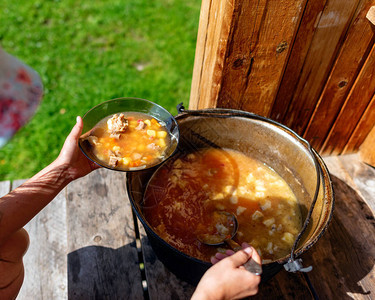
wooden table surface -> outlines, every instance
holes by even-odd
[[[133,215],[130,203],[127,197],[124,174],[101,169],[70,184],[37,216],[26,227],[30,235],[30,247],[24,259],[26,271],[24,283],[17,299],[190,299],[195,287],[180,280],[167,270],[155,255],[141,225]],[[283,270],[270,280],[261,285],[257,299],[375,299],[375,272],[374,268],[375,250],[375,169],[360,162],[357,155],[324,158],[332,177],[336,198],[334,216],[325,234],[302,258],[305,266],[312,265],[314,270],[307,274],[299,274],[289,273]],[[0,196],[20,185],[23,180],[0,182]]]

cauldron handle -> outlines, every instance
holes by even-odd
[[[314,149],[312,147],[308,141],[300,137],[299,135],[289,128],[282,124],[267,118],[258,115],[253,113],[238,110],[228,109],[215,109],[193,110],[186,110],[182,102],[177,105],[177,109],[178,113],[187,113],[193,115],[199,115],[226,114],[230,113],[231,114],[235,113],[241,116],[251,116],[259,120],[271,123],[277,126],[281,127],[295,136],[299,141],[305,145],[311,156],[313,160],[316,171],[317,177],[315,193],[310,208],[308,212],[307,217],[301,230],[297,236],[294,242],[288,262],[283,265],[285,269],[290,272],[308,272],[312,270],[312,266],[307,267],[303,267],[301,258],[297,259],[295,257],[295,251],[298,244],[303,235],[306,230],[311,219],[311,216],[315,206],[318,196],[321,182],[320,175],[322,171],[320,166],[317,161]]]
[[[320,177],[321,172],[321,168],[317,161],[316,156],[313,149],[309,143],[304,139],[297,136],[301,142],[305,143],[311,156],[313,159],[316,170],[317,178],[315,193],[309,210],[306,219],[302,228],[295,240],[292,248],[290,257],[287,263],[283,264],[286,271],[295,273],[296,272],[309,272],[312,270],[312,266],[307,267],[303,267],[301,258],[295,260],[295,250],[302,236],[306,230],[311,219],[311,216],[315,206],[318,196],[321,182]]]

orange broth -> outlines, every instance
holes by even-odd
[[[200,242],[197,237],[205,231],[212,233],[210,218],[214,211],[226,211],[236,215],[239,225],[238,231],[234,239],[237,243],[247,242],[256,248],[261,256],[264,263],[273,261],[288,254],[302,225],[300,209],[295,196],[285,181],[273,170],[260,162],[234,150],[209,148],[178,157],[163,164],[156,172],[151,179],[146,190],[143,205],[143,211],[146,219],[157,234],[170,244],[179,250],[191,256],[207,261],[218,251],[223,251],[228,248],[225,244],[218,246],[209,246]]]
[[[94,128],[87,139],[90,143],[92,147],[92,153],[102,162],[107,165],[110,160],[111,155],[116,157],[116,166],[113,168],[125,169],[140,168],[155,164],[159,162],[163,159],[164,152],[170,144],[170,136],[167,129],[162,122],[155,119],[145,114],[136,112],[122,112],[128,122],[128,126],[125,132],[119,134],[115,137],[109,132],[107,122],[113,115],[107,117],[101,120]],[[141,121],[144,125],[142,129],[138,129]]]

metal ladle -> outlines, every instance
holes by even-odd
[[[218,246],[226,243],[236,252],[243,248],[236,242],[233,239],[237,232],[238,228],[238,223],[237,219],[235,215],[231,213],[223,211],[215,211],[213,214],[213,225],[218,229],[218,233],[212,234],[208,234],[206,233],[198,235],[198,240],[207,245],[212,246]],[[252,258],[244,264],[245,269],[252,273],[256,275],[262,275],[262,267]]]

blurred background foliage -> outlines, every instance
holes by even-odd
[[[87,110],[103,101],[119,97],[136,97],[148,99],[162,105],[174,115],[177,114],[176,105],[181,102],[188,103],[194,59],[197,32],[199,19],[200,0],[157,0],[153,1],[139,0],[42,0],[38,1],[22,0],[1,0],[0,5],[0,42],[5,51],[17,57],[36,70],[41,76],[44,86],[44,94],[42,102],[35,116],[7,145],[0,149],[0,180],[29,178],[56,158],[68,133],[74,124],[76,115],[83,116]]]

